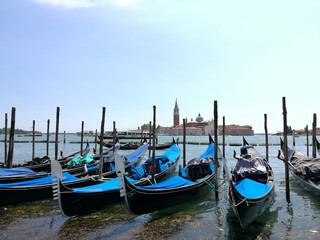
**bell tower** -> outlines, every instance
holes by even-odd
[[[173,116],[173,127],[175,127],[179,125],[180,125],[179,116],[179,110],[177,102],[177,100],[176,98],[175,104]]]

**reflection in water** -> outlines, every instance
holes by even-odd
[[[273,232],[272,230],[274,224],[277,220],[278,214],[278,209],[272,211],[268,210],[262,214],[262,215],[255,219],[256,220],[245,229],[242,229],[236,215],[230,206],[227,213],[227,222],[226,226],[228,230],[228,239],[269,239]]]
[[[128,221],[134,217],[126,209],[125,204],[117,204],[115,205],[100,211],[91,214],[69,218],[64,222],[59,231],[59,236],[61,239],[78,238],[88,238],[100,235],[102,233],[107,236],[110,235],[112,237],[114,232],[120,233],[124,231],[123,225]]]

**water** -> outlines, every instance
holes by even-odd
[[[242,230],[228,202],[227,191],[228,186],[220,176],[219,200],[216,200],[214,191],[196,201],[188,202],[163,210],[154,213],[136,216],[128,212],[123,202],[98,212],[83,216],[72,218],[66,218],[61,215],[57,203],[53,200],[47,200],[0,208],[0,239],[319,239],[320,224],[320,202],[318,197],[304,190],[290,177],[290,190],[291,204],[286,203],[284,171],[284,164],[276,158],[279,148],[279,136],[269,136],[269,142],[274,145],[269,146],[269,161],[274,170],[276,186],[276,194],[275,201],[271,208],[246,229]],[[32,143],[15,143],[15,163],[22,162],[31,158]],[[79,144],[70,144],[69,141],[80,141],[75,135],[67,135],[65,144],[59,143],[59,150],[63,150],[65,154],[69,154],[80,149]],[[187,160],[197,156],[207,147],[204,145],[187,144]],[[256,148],[265,155],[265,146],[258,146],[264,143],[264,136],[245,137],[249,143],[257,143]],[[239,146],[226,146],[226,153],[227,163],[230,169],[235,163],[233,156],[233,150],[239,151]],[[304,153],[307,149],[305,137],[298,137],[296,141],[296,149]],[[36,157],[45,155],[46,143],[36,143]],[[207,136],[201,137],[188,137],[186,141],[201,142],[207,142]],[[226,137],[226,143],[242,143],[242,137]],[[173,137],[159,137],[159,143],[171,141]],[[54,155],[54,145],[50,143],[50,150],[49,155]],[[3,141],[0,145],[0,156],[3,156]],[[292,139],[289,138],[289,145],[292,146]],[[94,143],[89,144],[94,148]],[[94,138],[88,138],[89,142]]]

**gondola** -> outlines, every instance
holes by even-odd
[[[27,168],[28,168],[34,171],[43,172],[50,172],[51,170],[50,162],[50,158],[49,158],[45,156],[39,160],[38,158],[34,159],[23,165],[21,166]],[[90,151],[90,147],[88,141],[87,141],[86,145],[81,154],[81,151],[78,151],[65,157],[62,157],[57,160],[62,166],[66,166],[67,163],[74,158],[78,156],[80,156],[85,157]]]
[[[237,216],[242,228],[245,228],[253,222],[253,221],[270,207],[274,201],[275,191],[275,184],[273,170],[269,164],[253,146],[249,145],[243,137],[243,145],[241,148],[241,155],[236,157],[236,153],[234,150],[234,157],[237,161],[235,169],[231,171],[231,178],[226,164],[224,160],[225,171],[228,179],[229,187],[228,196],[229,194],[229,201],[233,210]]]
[[[120,149],[123,150],[129,150],[136,149],[143,143],[137,142],[128,142],[126,143],[121,143],[120,145]],[[157,150],[166,149],[171,147],[172,143],[163,143],[161,144],[156,144],[155,149]],[[106,147],[112,147],[113,143],[114,142],[103,142],[103,145]],[[149,149],[153,149],[153,146],[149,146]],[[147,141],[145,137],[144,142],[146,142]]]
[[[7,183],[12,183],[22,181],[35,179],[44,177],[49,176],[50,170],[51,169],[50,164],[50,160],[47,156],[44,163],[43,161],[37,164],[35,163],[27,165],[17,167],[9,168],[0,168],[0,184]],[[64,171],[66,171],[74,175],[80,176],[84,173],[85,169],[84,165],[80,166],[76,166],[67,170],[66,167],[68,162],[80,155],[80,151],[74,153],[69,156],[58,159],[58,161],[65,169]],[[90,148],[88,142],[83,151],[82,157],[85,157],[90,152]]]
[[[320,195],[320,158],[315,158],[306,156],[300,152],[294,150],[287,146],[288,156],[288,166],[292,176],[303,188],[318,196]],[[281,151],[279,151],[278,158],[284,162],[284,143],[281,138]],[[318,141],[316,141],[318,154],[320,154],[320,145]]]
[[[120,177],[123,190],[123,194],[125,198],[127,207],[129,211],[135,214],[144,214],[167,208],[186,201],[198,198],[198,197],[207,193],[214,188],[215,173],[214,168],[214,142],[209,134],[209,143],[207,149],[197,158],[190,160],[185,168],[179,165],[179,175],[174,176],[162,182],[156,184],[145,186],[140,186],[132,184],[127,176],[122,172],[117,171]]]
[[[117,177],[103,183],[81,188],[71,188],[67,186],[59,180],[57,196],[59,200],[59,206],[62,214],[67,217],[86,214],[114,204],[123,200],[124,199],[120,197],[119,180]],[[180,155],[180,150],[177,144],[173,142],[170,148],[162,154],[155,156],[157,169],[153,179],[157,182],[160,182],[173,175]],[[151,173],[152,171],[152,156],[146,160],[146,162],[130,169],[130,180],[133,184],[140,185],[146,185],[151,183],[152,179]],[[53,163],[51,164],[57,165],[57,170],[55,170],[56,175],[60,180],[60,170],[58,164]],[[115,151],[116,165],[117,170],[118,172],[119,156]]]
[[[0,184],[0,207],[3,206],[17,204],[22,203],[49,198],[53,198],[52,188],[53,184],[53,180],[51,175],[36,179],[4,184]],[[93,185],[117,176],[115,170],[115,164],[113,163],[111,158],[109,158],[110,161],[104,161],[103,168],[103,173],[101,174],[101,178],[97,175],[91,175],[83,177],[78,177],[74,176],[67,172],[62,172],[62,181],[66,187],[81,187]],[[148,145],[142,145],[141,147],[126,155],[122,156],[122,158],[126,163],[126,168],[131,169],[131,165],[133,165],[137,162],[140,162],[145,155],[147,151]],[[61,164],[57,161],[51,161],[57,163],[61,168]]]

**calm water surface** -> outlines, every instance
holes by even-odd
[[[276,185],[276,194],[275,201],[271,208],[246,229],[242,230],[228,202],[227,191],[228,186],[220,174],[220,186],[218,199],[216,199],[214,191],[194,201],[181,204],[174,207],[149,214],[138,216],[128,213],[124,203],[120,203],[92,214],[73,218],[66,218],[61,215],[57,203],[53,200],[47,200],[0,208],[0,239],[319,239],[320,225],[320,202],[318,197],[304,190],[290,177],[290,190],[291,204],[286,203],[284,171],[284,165],[276,157],[279,148],[278,144],[280,140],[278,136],[270,136],[269,157],[270,164],[274,169]],[[15,164],[31,158],[32,143],[15,143]],[[69,141],[80,140],[75,136],[67,135],[65,144],[59,143],[59,150],[63,150],[65,154],[69,154],[80,149],[79,144],[70,144]],[[186,158],[190,159],[201,154],[206,147],[205,145],[198,145],[188,144]],[[258,146],[264,143],[264,136],[254,136],[246,138],[249,143],[258,144],[257,149],[264,155],[266,151],[264,146]],[[235,163],[233,156],[233,150],[239,151],[239,146],[226,146],[226,153],[227,163],[230,169]],[[297,150],[306,153],[307,149],[305,137],[295,138]],[[36,156],[45,156],[46,148],[46,143],[36,143]],[[242,137],[226,137],[226,143],[242,143]],[[207,142],[207,137],[188,137],[187,141]],[[171,141],[172,137],[159,137],[159,143]],[[54,155],[54,145],[50,143],[50,150],[49,155]],[[0,156],[3,156],[3,142],[0,142]],[[292,146],[293,140],[289,138],[289,145]],[[94,138],[88,138],[89,142]],[[94,142],[90,145],[94,148]]]

